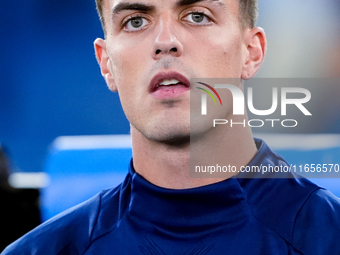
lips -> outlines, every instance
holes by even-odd
[[[169,90],[171,86],[172,87],[180,87],[188,89],[190,88],[190,82],[186,77],[181,74],[177,72],[170,72],[168,73],[162,72],[157,74],[152,78],[149,88],[151,94],[152,93],[160,89],[164,89]]]

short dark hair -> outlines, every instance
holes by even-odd
[[[247,27],[254,28],[256,24],[258,13],[258,0],[239,0],[240,14],[240,22],[242,26],[242,27],[246,28]],[[104,32],[105,34],[105,25],[103,15],[103,10],[102,5],[104,0],[95,0],[96,2],[96,6],[100,19]]]
[[[95,0],[96,4],[96,8],[102,25],[102,27],[105,33],[105,25],[103,15],[103,7],[102,9],[103,0]]]
[[[258,0],[239,0],[239,7],[240,11],[239,12],[240,22],[244,28],[251,27],[249,28],[253,28],[256,26],[256,22],[258,17]]]

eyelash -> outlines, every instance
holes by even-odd
[[[125,28],[128,23],[134,19],[138,18],[142,18],[143,19],[148,20],[145,16],[141,15],[133,15],[135,16],[130,16],[124,23],[123,21],[122,28]],[[137,32],[141,30],[143,30],[144,27],[140,29],[135,31],[131,31],[125,30],[127,32]],[[150,24],[150,21],[149,22]]]
[[[210,16],[205,13],[201,11],[192,11],[188,13],[184,16],[184,18],[181,18],[185,20],[185,17],[186,18],[190,15],[196,14],[200,14],[204,16],[204,18],[207,18],[209,23],[207,24],[203,24],[191,22],[190,23],[195,25],[193,26],[205,26],[210,25],[213,21],[211,17],[210,19]]]
[[[205,26],[210,25],[213,21],[210,17],[210,16],[201,11],[192,11],[188,13],[181,19],[188,22],[189,23],[194,25],[195,26]],[[208,19],[209,23],[207,24],[201,24],[192,22],[185,20],[189,15],[193,15],[194,14],[200,14],[204,15],[204,17]],[[133,20],[133,19],[140,18],[147,20],[148,20],[145,16],[141,15],[133,15],[135,16],[130,16],[124,23],[123,21],[122,28],[125,28],[129,22]],[[133,31],[131,31],[125,30],[125,32],[137,32],[144,29],[145,26],[140,29]],[[151,22],[149,21],[148,21],[149,23]]]

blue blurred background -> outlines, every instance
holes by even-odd
[[[93,43],[94,39],[103,36],[100,23],[96,13],[94,0],[24,0],[2,0],[0,11],[1,33],[0,49],[1,53],[0,64],[0,142],[6,148],[10,158],[12,169],[16,171],[37,172],[43,170],[44,160],[50,144],[56,137],[68,135],[126,134],[129,132],[129,125],[122,111],[117,94],[111,93],[107,88],[102,78],[94,56]],[[258,24],[266,29],[268,40],[268,54],[265,62],[257,77],[339,77],[340,63],[340,47],[339,10],[340,4],[338,0],[274,0],[260,0],[260,16]],[[340,121],[333,121],[331,127],[328,123],[316,129],[311,126],[303,132],[316,133],[339,133]],[[335,113],[328,113],[339,120],[338,102],[333,109]],[[339,85],[332,93],[340,93]]]
[[[2,0],[0,9],[1,31],[1,51],[0,68],[1,72],[0,89],[0,141],[6,149],[15,170],[30,171],[42,171],[44,159],[49,145],[57,136],[64,135],[120,134],[129,132],[129,126],[120,106],[118,95],[110,92],[100,74],[99,68],[94,55],[93,44],[94,39],[103,35],[96,11],[94,0],[27,0],[23,1],[15,0]]]

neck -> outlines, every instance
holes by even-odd
[[[180,145],[170,145],[150,140],[132,126],[131,129],[133,150],[133,159],[135,171],[150,182],[160,187],[172,189],[185,189],[203,186],[222,181],[235,175],[237,173],[225,173],[217,178],[191,178],[190,171],[194,166],[207,166],[216,165],[217,161],[220,166],[235,166],[237,170],[242,166],[247,165],[256,153],[256,147],[249,127],[229,127],[225,124],[206,132],[198,139],[191,139],[191,141]]]

